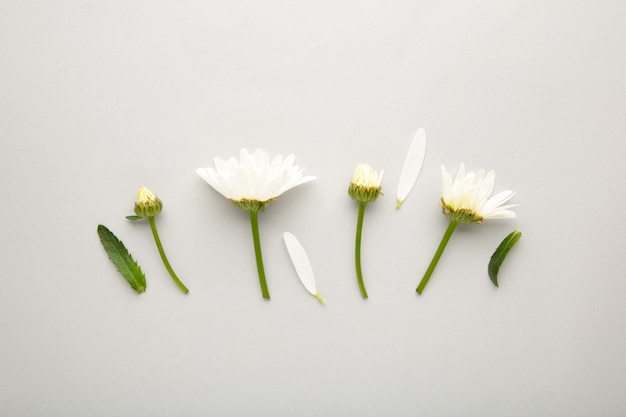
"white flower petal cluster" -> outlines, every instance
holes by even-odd
[[[352,199],[362,203],[374,202],[382,192],[381,182],[383,174],[383,170],[381,170],[379,175],[370,165],[363,163],[358,164],[348,190],[348,193]]]
[[[490,197],[495,183],[495,171],[486,172],[482,170],[476,173],[464,171],[466,166],[462,163],[453,181],[451,175],[442,165],[443,188],[442,197],[442,205],[447,216],[454,215],[462,219],[466,216],[473,221],[459,221],[463,223],[480,222],[484,219],[492,219],[513,218],[517,215],[509,209],[518,205],[503,205],[515,195],[513,191],[507,190]]]
[[[380,188],[384,170],[381,170],[379,175],[369,164],[363,163],[358,164],[351,182],[353,185],[366,188]]]
[[[314,180],[315,176],[302,176],[303,169],[294,164],[296,157],[292,154],[284,158],[280,155],[276,155],[271,161],[268,153],[257,149],[252,154],[245,148],[241,150],[239,160],[232,157],[227,160],[216,157],[214,161],[215,167],[200,168],[196,170],[197,174],[217,191],[229,200],[236,202],[244,200],[248,201],[269,202],[290,189],[307,182]]]

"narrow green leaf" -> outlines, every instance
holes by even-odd
[[[491,280],[496,287],[499,287],[498,280],[498,273],[501,265],[510,250],[517,242],[521,238],[522,234],[517,229],[508,235],[500,244],[492,256],[489,263],[488,268],[488,273]]]
[[[124,245],[110,230],[103,225],[98,225],[98,234],[101,242],[110,259],[135,291],[139,293],[146,291],[146,281],[145,276]]]
[[[143,217],[135,215],[128,215],[130,216],[126,216],[126,219],[133,221],[142,219]]]

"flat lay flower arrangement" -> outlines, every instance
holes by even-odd
[[[196,169],[198,176],[238,208],[247,211],[249,216],[259,284],[262,297],[269,300],[270,294],[264,269],[259,222],[259,213],[284,193],[293,188],[314,180],[314,176],[303,175],[304,169],[295,164],[295,155],[275,155],[272,159],[267,152],[258,149],[251,153],[246,149],[241,149],[239,159],[232,157],[225,160],[216,156],[212,166]],[[508,190],[492,195],[495,184],[495,173],[491,171],[468,172],[462,162],[454,178],[442,165],[442,195],[440,203],[444,215],[450,221],[431,261],[415,291],[421,295],[433,274],[451,237],[458,226],[464,224],[481,223],[486,220],[515,218],[516,214],[512,209],[518,205],[508,203],[516,193]],[[361,262],[362,231],[366,206],[376,201],[383,193],[382,186],[383,170],[378,171],[365,163],[360,163],[356,168],[348,187],[348,196],[358,204],[354,253],[356,281],[361,297],[368,299]],[[118,270],[136,292],[141,293],[146,290],[146,279],[145,275],[124,244],[105,225],[98,225],[98,234],[103,247]],[[163,202],[146,187],[141,187],[137,194],[134,207],[135,215],[126,216],[128,220],[136,221],[147,218],[159,253],[166,270],[177,287],[185,294],[189,291],[174,271],[165,253],[156,225],[155,218],[163,208]],[[408,149],[399,179],[396,197],[396,209],[400,208],[418,179],[426,153],[426,137],[424,129],[418,129]],[[317,290],[313,269],[303,246],[293,234],[284,231],[283,240],[297,275],[307,291],[323,304],[326,303]],[[491,257],[487,269],[490,280],[497,288],[500,267],[510,250],[520,239],[521,233],[515,230],[504,238]]]

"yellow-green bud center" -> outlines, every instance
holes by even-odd
[[[142,217],[153,217],[160,213],[162,209],[162,204],[161,200],[152,193],[149,189],[145,187],[141,187],[137,194],[137,198],[135,202],[134,210],[137,216]]]
[[[366,203],[375,201],[382,192],[381,181],[383,172],[381,171],[380,176],[370,165],[362,163],[358,164],[348,190],[348,193],[353,200]]]
[[[372,202],[376,200],[378,196],[382,194],[382,187],[376,187],[364,186],[351,183],[348,190],[348,193],[352,199],[361,202]]]

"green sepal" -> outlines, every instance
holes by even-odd
[[[382,187],[373,187],[358,185],[351,182],[348,189],[349,196],[354,200],[360,202],[374,202],[382,193]]]
[[[98,234],[101,242],[110,259],[135,291],[142,294],[146,289],[146,281],[145,276],[138,264],[132,257],[122,242],[107,228],[103,225],[98,225]]]
[[[126,219],[133,221],[139,220],[143,218],[142,216],[134,215],[128,215],[130,216],[126,216]]]
[[[522,233],[516,230],[507,235],[504,239],[500,244],[492,256],[489,263],[488,268],[488,274],[493,284],[497,287],[499,286],[498,281],[498,273],[501,265],[510,250],[517,242],[521,237]]]
[[[229,200],[236,206],[242,210],[253,211],[264,211],[266,205],[276,199],[271,199],[266,201],[252,200],[247,199],[235,200]]]

